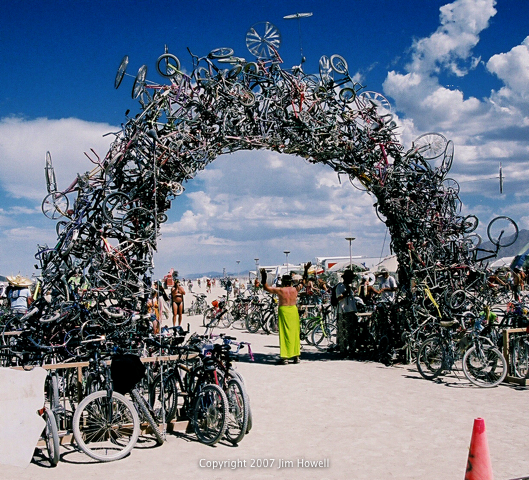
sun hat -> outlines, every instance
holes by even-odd
[[[8,276],[6,277],[10,285],[17,287],[28,287],[32,285],[32,281],[28,279],[23,277],[19,274],[16,276]]]

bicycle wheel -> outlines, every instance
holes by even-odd
[[[258,331],[261,326],[261,315],[260,311],[255,311],[251,313],[246,317],[246,328],[250,333],[254,333],[258,332]]]
[[[264,320],[264,324],[266,325],[267,333],[278,333],[279,328],[278,327],[278,319],[277,315],[274,310],[273,312],[269,311],[265,313]]]
[[[62,193],[58,192],[52,192],[45,197],[42,203],[41,208],[44,215],[48,218],[54,220],[59,218],[65,215],[68,210],[69,206],[69,201],[67,196]]]
[[[330,57],[330,65],[334,71],[340,74],[347,74],[348,70],[348,66],[347,62],[344,57],[341,56],[337,54],[335,54]]]
[[[132,449],[136,443],[140,432],[140,421],[136,409],[129,399],[114,391],[111,398],[107,398],[107,390],[101,390],[91,394],[84,398],[75,411],[73,419],[73,433],[76,443],[84,453],[97,460],[104,462],[117,460],[127,455]]]
[[[331,78],[333,70],[330,62],[330,58],[326,55],[324,55],[320,57],[319,64],[319,70],[321,79],[325,81]]]
[[[339,95],[340,100],[345,103],[350,103],[354,101],[356,97],[356,92],[351,88],[346,87],[340,90]]]
[[[478,226],[479,222],[479,219],[474,215],[469,215],[465,217],[464,217],[461,224],[463,233],[470,233],[474,231],[475,231]]]
[[[447,147],[448,141],[442,134],[431,132],[433,133],[426,133],[416,138],[412,145],[413,148],[426,160],[434,159],[444,154]]]
[[[247,395],[243,385],[241,383],[237,378],[233,378],[228,381],[226,395],[228,402],[228,413],[226,431],[226,436],[228,440],[234,444],[238,444],[242,439],[246,433],[248,425],[249,411],[249,404]]]
[[[463,358],[463,370],[466,377],[471,383],[477,386],[487,388],[497,386],[504,380],[507,373],[507,363],[501,352],[496,348],[489,345],[485,345],[477,346],[475,345],[467,350]]]
[[[215,325],[219,322],[218,321],[216,317],[216,311],[215,309],[211,307],[204,312],[203,319],[203,326],[208,327],[217,326]]]
[[[464,305],[466,301],[467,297],[465,290],[461,289],[457,290],[455,290],[450,297],[449,304],[451,309],[453,310],[457,310],[461,309]]]
[[[371,91],[364,91],[358,96],[366,106],[370,103],[374,104],[377,109],[381,108],[391,112],[391,105],[387,98],[381,94],[377,92]]]
[[[145,208],[137,207],[128,211],[121,221],[121,228],[124,235],[128,239],[132,241],[138,240],[149,241],[156,235],[156,220],[153,212]]]
[[[128,212],[132,207],[132,205],[129,197],[126,193],[122,192],[116,192],[107,196],[104,201],[102,210],[105,217],[109,222],[116,224],[121,223],[123,219]]]
[[[222,326],[225,328],[229,328],[232,324],[234,320],[231,311],[228,309],[221,317]]]
[[[126,69],[128,65],[129,59],[128,55],[125,55],[120,63],[120,64],[117,71],[114,84],[116,90],[117,89],[118,89],[121,83],[126,71]]]
[[[154,379],[150,387],[149,395],[150,405],[153,411],[154,416],[158,423],[162,423],[162,404],[165,410],[165,423],[169,423],[176,417],[178,404],[178,390],[176,381],[173,375],[165,375],[163,382],[163,399],[162,396],[162,388],[161,376],[157,375]]]
[[[248,31],[246,35],[246,45],[249,51],[255,56],[260,59],[274,58],[281,44],[281,35],[279,29],[269,22],[260,22],[253,25]]]
[[[226,47],[223,47],[212,50],[208,55],[208,57],[211,58],[220,59],[229,57],[233,55],[234,51],[232,48]]]
[[[194,405],[193,424],[195,433],[200,442],[209,445],[213,445],[219,442],[223,436],[226,430],[226,423],[228,415],[228,402],[225,392],[218,386],[213,384],[209,384],[204,386],[198,394]]]
[[[495,245],[499,247],[506,247],[512,245],[517,240],[519,231],[516,222],[507,216],[498,216],[490,222],[487,228],[487,235],[490,241]]]
[[[511,345],[510,352],[511,369],[514,375],[519,378],[526,378],[526,376],[529,372],[529,346],[525,338],[518,337],[514,339]]]
[[[419,372],[426,380],[432,380],[441,374],[443,370],[443,365],[444,349],[441,340],[437,337],[430,337],[421,344],[416,360],[416,364]]]
[[[446,174],[451,168],[453,160],[454,152],[454,142],[451,140],[449,140],[446,147],[444,154],[444,156],[440,169],[442,173]]]
[[[167,53],[160,55],[156,63],[157,72],[162,76],[166,78],[173,78],[181,74],[180,69],[180,62],[178,58],[174,55]]]
[[[144,89],[145,85],[145,80],[147,72],[147,65],[142,65],[139,69],[134,81],[133,85],[132,94],[132,99],[137,99],[140,95]]]
[[[336,327],[332,325],[328,324],[324,324],[323,328],[320,323],[312,332],[312,344],[316,346],[320,350],[324,350],[335,345],[336,343]]]
[[[146,401],[143,397],[139,392],[137,388],[134,388],[130,393],[135,403],[135,406],[138,408],[142,415],[142,419],[145,419],[151,428],[152,432],[156,439],[158,444],[161,445],[165,442],[165,437],[159,429],[158,423],[153,417],[150,411],[149,406]]]
[[[46,408],[43,413],[43,417],[46,422],[46,425],[43,434],[46,446],[48,453],[48,459],[52,467],[54,467],[58,464],[60,457],[60,443],[57,424],[55,416],[51,409]]]
[[[46,161],[45,172],[47,188],[48,193],[52,193],[57,191],[57,185],[56,178],[54,170],[52,163],[51,155],[48,150],[46,153]]]

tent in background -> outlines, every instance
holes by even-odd
[[[385,267],[391,273],[396,273],[398,268],[398,263],[396,254],[385,258],[375,266],[372,270],[373,271],[378,271],[382,268]]]
[[[499,258],[492,263],[488,266],[493,270],[501,267],[509,267],[515,258],[514,256],[511,256],[507,257]]]

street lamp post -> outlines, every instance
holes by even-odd
[[[289,251],[284,251],[283,253],[285,254],[286,258],[286,265],[287,269],[286,273],[288,276],[289,271],[288,264],[288,254],[291,252]]]
[[[349,240],[349,246],[350,260],[349,269],[353,270],[352,269],[352,241],[355,240],[355,237],[347,237],[345,238],[348,242]]]
[[[237,265],[237,280],[239,276],[239,267],[240,261],[238,260],[236,261]]]
[[[256,269],[256,279],[258,278],[259,270],[259,258],[255,258],[254,261],[255,259]]]

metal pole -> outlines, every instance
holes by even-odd
[[[350,260],[349,268],[352,270],[352,241],[355,240],[355,237],[346,237],[345,239],[349,241]]]
[[[288,276],[289,271],[288,264],[288,254],[291,252],[289,251],[284,251],[283,253],[285,254],[286,258],[286,265],[287,269],[286,273]]]

